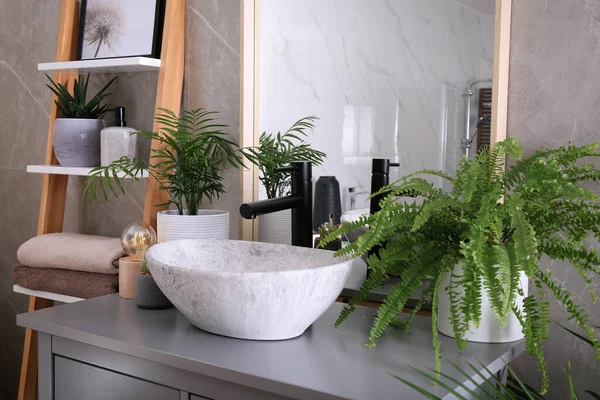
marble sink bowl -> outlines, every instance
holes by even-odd
[[[292,246],[256,242],[223,240],[178,240],[153,245],[146,253],[147,264],[158,286],[178,310],[195,326],[205,331],[229,337],[256,340],[278,340],[294,338],[300,335],[331,306],[341,292],[350,275],[355,260],[347,258],[333,258],[333,252]]]

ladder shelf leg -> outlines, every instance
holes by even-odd
[[[49,233],[62,232],[64,215],[68,176],[45,175],[43,180],[38,227],[38,235]],[[61,6],[56,61],[70,61],[76,58],[78,30],[79,24],[79,8],[77,0],[63,0]],[[30,329],[26,329],[18,396],[18,400],[37,400],[37,375],[38,371],[37,346],[37,332]],[[50,165],[58,164],[53,150],[52,137],[54,122],[59,115],[56,104],[52,103],[50,110],[50,116],[45,164]],[[54,74],[54,81],[64,85],[72,91],[73,81],[77,76],[77,71],[59,71]],[[30,296],[28,312],[53,306],[53,300]],[[57,98],[53,95],[53,100]]]

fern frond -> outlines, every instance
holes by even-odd
[[[396,284],[386,297],[383,303],[379,308],[369,335],[369,342],[365,347],[375,347],[377,339],[382,335],[384,331],[396,317],[397,313],[402,311],[410,294],[414,293],[420,287],[423,282],[423,277],[416,270],[411,273],[406,275],[400,283]],[[415,269],[422,267],[418,266]]]
[[[506,156],[508,155],[515,159],[520,159],[523,153],[523,150],[519,143],[513,137],[508,137],[506,140],[496,143],[490,152],[489,159],[489,164],[488,177],[490,181],[494,180],[496,176],[500,176],[503,174],[506,163]]]
[[[529,278],[533,278],[538,270],[538,256],[536,234],[523,212],[521,203],[518,198],[513,197],[508,205],[512,218],[511,225],[514,230],[512,240],[513,238],[516,257],[516,261]]]
[[[508,314],[510,310],[512,290],[512,269],[507,249],[501,243],[487,248],[486,261],[482,266],[484,287],[492,309],[503,327],[507,327]]]
[[[369,275],[357,293],[353,295],[348,304],[341,312],[334,325],[338,327],[348,318],[351,313],[355,311],[357,305],[367,299],[372,290],[384,284],[389,279],[384,268],[374,268]]]
[[[568,260],[576,271],[582,278],[585,282],[594,303],[598,300],[593,285],[594,277],[590,274],[600,275],[600,256],[597,250],[593,248],[588,249],[580,242],[572,242],[556,237],[551,237],[544,239],[540,245],[540,251],[553,259]]]
[[[600,148],[600,142],[595,142],[587,145],[579,146],[570,145],[566,146],[562,146],[557,149],[550,151],[551,157],[557,160],[560,164],[564,166],[568,166],[575,163],[583,158],[590,157],[596,157],[600,156],[600,154],[598,151]]]
[[[382,245],[391,237],[405,229],[407,233],[413,225],[416,214],[416,206],[403,203],[396,203],[375,214],[363,219],[354,225],[356,227],[368,225],[369,228],[359,237],[357,241],[335,253],[341,255],[349,254],[362,255]],[[346,231],[343,227],[336,234],[337,238]],[[330,235],[325,239],[331,239]]]
[[[468,240],[463,240],[460,244],[460,252],[464,257],[462,265],[462,274],[461,285],[463,286],[465,299],[463,303],[462,315],[467,324],[472,321],[477,328],[481,320],[482,285],[481,278],[487,263],[488,242],[489,238],[485,230],[491,217],[492,210],[496,207],[497,193],[491,191],[484,198],[473,222],[469,233]],[[498,305],[502,301],[498,298]]]
[[[473,257],[473,253],[467,253],[469,255],[462,260],[461,267],[462,268],[460,284],[464,291],[464,298],[462,302],[461,313],[463,320],[468,325],[471,321],[477,328],[479,325],[481,320],[482,300],[482,289],[480,264],[481,266],[483,259],[478,263]],[[468,246],[460,250],[463,251],[469,251]]]
[[[323,247],[339,238],[342,238],[349,233],[353,232],[361,228],[368,228],[369,224],[374,218],[370,215],[361,215],[358,220],[345,224],[339,228],[335,231],[328,234],[320,241],[320,246]],[[338,252],[336,256],[348,255],[356,251],[355,247]]]
[[[420,312],[424,305],[432,301],[432,295],[434,291],[434,283],[430,279],[422,289],[420,298],[416,304],[412,309],[408,317],[403,320],[399,318],[393,320],[391,324],[395,327],[403,329],[406,332],[410,330],[410,325],[415,316]]]
[[[441,343],[438,337],[438,331],[437,327],[438,323],[439,290],[446,273],[449,271],[440,271],[433,279],[432,306],[432,342],[434,350],[435,356],[435,360],[436,372],[439,376],[441,369]]]
[[[548,335],[550,304],[547,302],[540,302],[533,296],[528,296],[523,301],[523,312],[515,305],[512,306],[513,312],[521,324],[525,338],[525,345],[527,353],[536,357],[539,369],[542,373],[541,393],[545,395],[549,386],[549,380],[546,363],[543,351],[542,342]]]
[[[448,294],[450,302],[450,317],[457,347],[460,350],[466,347],[467,342],[464,338],[469,328],[469,324],[465,322],[462,312],[464,300],[464,291],[462,294],[459,289],[462,276],[456,276],[452,270],[451,272],[450,283],[448,287],[444,288]]]
[[[420,208],[415,218],[414,223],[411,229],[414,232],[418,230],[428,222],[434,213],[443,208],[451,207],[455,204],[452,200],[445,196],[442,196],[437,198],[425,201]]]
[[[552,274],[549,270],[545,273],[538,271],[535,276],[537,280],[545,285],[553,294],[556,299],[561,302],[563,307],[569,316],[569,319],[574,319],[577,323],[586,333],[596,351],[596,357],[600,363],[600,341],[595,336],[595,331],[588,322],[589,316],[581,306],[576,305],[569,290],[564,287],[557,281],[553,278]]]

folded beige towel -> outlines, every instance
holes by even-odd
[[[54,233],[37,236],[31,239],[20,246],[17,252],[17,259],[21,264],[35,268],[50,268],[72,270],[108,274],[118,274],[118,260],[125,255],[120,244],[120,239],[71,233]]]
[[[118,284],[118,275],[111,275],[68,270],[54,269],[31,268],[26,266],[19,265],[14,268],[13,273],[13,282],[18,285],[33,290],[39,290],[87,299],[117,292]]]

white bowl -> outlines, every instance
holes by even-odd
[[[178,240],[158,244],[150,248],[146,254],[147,263],[159,287],[180,312],[195,326],[206,331],[230,337],[257,340],[281,340],[299,336],[332,305],[341,292],[350,275],[354,261],[348,258],[333,258],[333,252],[292,246],[255,242],[220,240]]]

